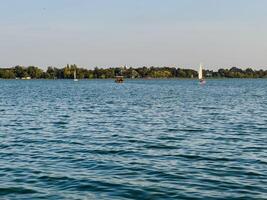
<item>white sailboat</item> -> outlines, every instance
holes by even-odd
[[[198,75],[198,76],[200,83],[200,84],[204,84],[205,83],[205,79],[203,77],[203,67],[201,63],[200,65]]]
[[[76,77],[76,68],[74,71],[74,81],[78,81],[78,79]]]

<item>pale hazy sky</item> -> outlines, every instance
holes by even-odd
[[[89,68],[97,66],[115,66],[127,64],[129,66],[160,66],[165,65],[169,66],[196,67],[201,61],[208,69],[215,69],[223,67],[237,66],[241,67],[252,66],[259,68],[267,69],[267,0],[0,0],[0,67],[6,67],[20,64],[25,66],[32,65],[46,67],[50,65],[61,67],[68,63],[75,63],[81,66]]]

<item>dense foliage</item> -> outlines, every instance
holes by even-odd
[[[97,68],[91,69],[79,68],[75,65],[68,65],[63,68],[48,67],[46,71],[34,66],[24,67],[20,66],[16,66],[12,68],[0,68],[0,78],[9,79],[13,79],[17,78],[19,79],[29,77],[33,79],[72,79],[74,75],[74,71],[76,70],[78,79],[95,79],[93,78],[102,79],[113,78],[118,75],[121,75],[127,78],[197,78],[198,72],[194,70],[190,69],[186,69],[166,67],[150,67],[128,68],[124,67],[118,68]],[[204,76],[208,78],[267,78],[267,70],[254,70],[250,68],[244,70],[234,67],[230,69],[219,69],[218,71],[206,70],[203,71]]]

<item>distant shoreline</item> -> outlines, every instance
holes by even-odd
[[[101,68],[95,67],[94,69],[90,69],[80,68],[75,65],[67,65],[65,68],[48,67],[46,71],[34,66],[25,67],[19,66],[8,68],[0,68],[0,78],[5,79],[74,79],[74,77],[78,79],[115,79],[116,76],[122,76],[126,79],[198,79],[198,72],[193,69],[187,69],[171,67],[149,67],[129,68],[125,67],[109,68]],[[245,78],[267,78],[267,70],[253,70],[252,68],[248,68],[244,70],[236,67],[233,67],[229,69],[220,69],[216,71],[204,69],[202,75],[208,79],[238,78],[244,79]]]
[[[200,79],[194,78],[126,78],[123,80],[145,80],[149,81],[158,80],[193,80],[197,81]],[[60,81],[66,80],[67,82],[68,80],[70,81],[74,80],[70,78],[60,79],[48,79],[42,78],[26,79],[4,78],[0,78],[0,80],[6,80],[23,81],[33,81],[40,80],[57,81],[57,80]],[[207,80],[232,80],[236,79],[241,80],[250,80],[248,79],[255,80],[267,80],[267,77],[257,78],[231,78],[223,77],[221,78],[204,78]],[[87,81],[94,80],[115,80],[115,78],[90,78],[92,79],[86,78],[82,78],[84,79],[77,79],[80,80],[89,80]]]

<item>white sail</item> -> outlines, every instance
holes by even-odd
[[[78,79],[76,77],[76,68],[74,71],[74,81],[78,81]]]
[[[203,69],[202,65],[200,65],[199,70],[198,76],[199,80],[202,80],[203,78]]]

